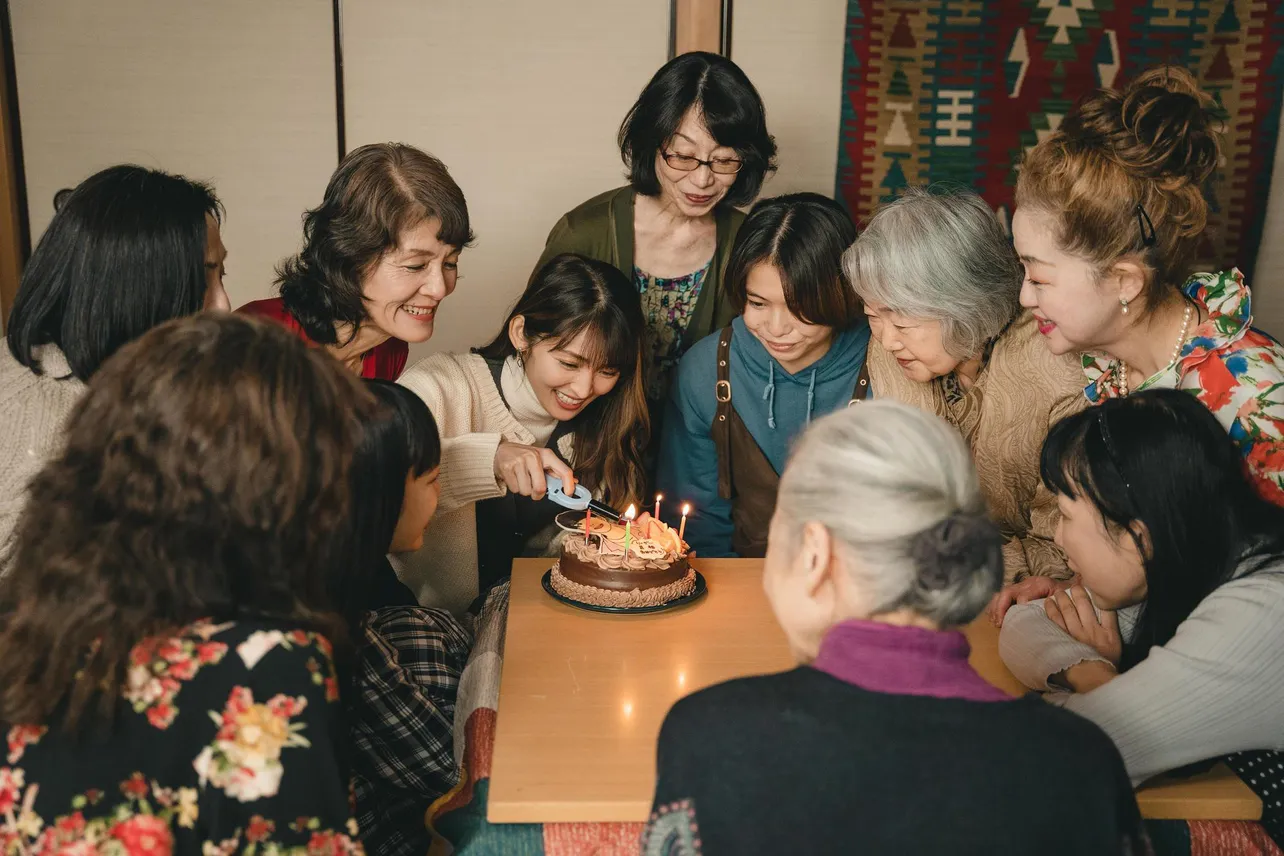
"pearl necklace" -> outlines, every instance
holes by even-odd
[[[1180,351],[1186,340],[1193,309],[1191,303],[1187,302],[1184,313],[1182,326],[1178,337],[1173,349],[1168,365],[1175,363],[1180,355]],[[1131,394],[1128,382],[1128,370],[1126,362],[1120,360],[1120,367],[1119,388],[1124,398]]]

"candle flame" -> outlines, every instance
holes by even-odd
[[[684,504],[682,508],[682,516],[688,516],[690,509],[690,504]]]
[[[629,520],[633,520],[636,516],[636,510],[635,506],[631,504],[626,511],[624,516]]]
[[[663,494],[657,492],[656,497],[656,501],[660,501],[663,500]]]

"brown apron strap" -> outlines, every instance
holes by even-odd
[[[869,392],[869,364],[868,357],[862,361],[862,366],[858,376],[857,381],[848,406],[859,403],[868,398]]]
[[[721,331],[716,354],[716,380],[715,388],[716,410],[711,429],[718,460],[718,493],[721,498],[730,499],[732,495],[731,466],[730,417],[732,411],[731,402],[731,386],[729,378],[729,351],[732,335],[732,326],[727,326]]]

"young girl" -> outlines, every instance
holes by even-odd
[[[460,252],[472,242],[469,214],[462,192],[440,160],[411,146],[393,143],[363,145],[346,155],[329,181],[322,204],[305,215],[303,249],[281,265],[277,282],[281,297],[251,302],[237,311],[271,318],[308,341],[320,345],[361,377],[396,380],[407,362],[408,344],[425,342],[432,336],[438,305],[455,290]]]
[[[653,814],[643,836],[642,853],[775,854],[904,854],[983,853],[1142,854],[1138,809],[1118,753],[1098,727],[1029,696],[1015,699],[988,684],[968,664],[969,645],[959,629],[973,619],[1003,578],[1001,535],[989,518],[968,449],[955,427],[910,405],[878,400],[829,415],[804,433],[783,475],[763,571],[764,590],[800,667],[783,673],[737,679],[696,692],[676,703],[660,730]]]
[[[561,507],[546,499],[546,471],[558,477],[569,494],[578,480],[616,506],[637,500],[643,490],[641,454],[649,433],[641,370],[643,323],[638,295],[626,276],[608,264],[566,253],[550,260],[529,284],[494,341],[472,354],[434,354],[407,370],[399,382],[419,395],[431,408],[443,436],[440,513],[429,529],[430,546],[402,557],[402,576],[423,603],[461,612],[484,590],[510,573],[512,558],[540,547],[531,539],[548,528]]]
[[[1015,244],[1027,271],[1020,301],[1033,310],[1046,344],[1054,353],[1083,352],[1087,398],[1094,403],[1147,389],[1178,387],[1196,396],[1229,431],[1263,495],[1280,505],[1284,498],[1284,348],[1252,325],[1250,293],[1239,270],[1190,274],[1210,210],[1202,188],[1221,158],[1213,101],[1183,68],[1159,68],[1141,74],[1123,92],[1105,90],[1086,100],[1028,155],[1020,171],[1012,226]]]
[[[1007,614],[1000,637],[1000,653],[1017,677],[1032,688],[1062,687],[1075,694],[1060,697],[1066,707],[1098,723],[1116,742],[1135,783],[1183,765],[1246,750],[1284,749],[1279,712],[1284,703],[1284,606],[1284,511],[1259,496],[1242,470],[1240,452],[1211,414],[1188,394],[1159,389],[1113,400],[1054,425],[1042,454],[1042,476],[1047,487],[1058,495],[1063,517],[1056,539],[1083,584],[1057,593],[1043,603],[1014,606]]]
[[[763,557],[779,478],[789,446],[801,430],[814,419],[865,396],[867,381],[861,382],[869,333],[859,302],[841,268],[842,253],[856,239],[856,229],[840,205],[818,194],[798,193],[764,200],[755,205],[739,232],[728,266],[727,292],[740,316],[729,327],[698,342],[682,360],[663,429],[658,485],[671,502],[692,504],[699,524],[690,526],[692,548],[704,556]]]
[[[409,589],[399,582],[387,560],[387,553],[419,549],[438,502],[441,446],[435,422],[425,403],[409,390],[386,381],[367,381],[380,409],[362,424],[362,438],[353,461],[353,549],[344,574],[343,602],[355,606],[354,635],[358,642],[357,666],[351,691],[345,697],[352,743],[357,817],[368,853],[426,852],[431,843],[422,819],[430,804],[457,783],[459,772],[454,760],[452,726],[456,693],[472,637],[448,611],[419,607]]]

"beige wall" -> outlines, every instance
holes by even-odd
[[[1277,143],[1269,197],[1263,232],[1263,237],[1252,283],[1254,316],[1255,324],[1280,340],[1284,340],[1284,122]]]
[[[274,263],[296,249],[301,237],[300,212],[318,200],[337,159],[330,3],[317,0],[224,0],[182,3],[168,0],[10,0],[30,217],[33,242],[42,234],[52,215],[52,195],[105,166],[128,161],[212,181],[228,210],[223,237],[229,249],[227,288],[234,306],[269,293]]]
[[[780,169],[764,187],[764,196],[797,191],[813,191],[832,197],[835,185],[841,100],[842,69],[847,5],[845,0],[798,0],[788,4],[773,0],[735,0],[731,57],[743,69],[758,89],[766,105],[769,130],[777,139]]]
[[[446,163],[466,195],[478,240],[475,247],[462,254],[458,289],[443,306],[432,342],[414,349],[412,359],[430,350],[459,350],[480,344],[494,335],[509,306],[523,288],[553,223],[567,210],[591,196],[624,182],[615,136],[623,116],[645,83],[667,58],[669,6],[660,0],[548,0],[540,4],[481,0],[425,3],[420,0],[361,0],[343,5],[348,146],[395,139],[427,149]]]

